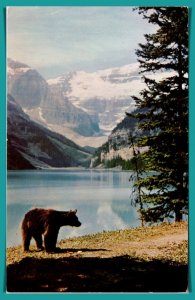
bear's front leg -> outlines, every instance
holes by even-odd
[[[33,235],[34,240],[35,238],[36,245],[38,250],[44,250],[44,248],[42,244],[43,244],[42,235],[38,233],[37,233]]]
[[[58,234],[59,229],[55,228],[48,227],[44,235],[44,243],[46,252],[56,252],[56,246]]]

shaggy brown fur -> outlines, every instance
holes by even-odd
[[[81,224],[76,215],[76,211],[58,211],[51,209],[34,208],[26,213],[22,222],[21,228],[23,247],[24,251],[29,251],[29,249],[31,238],[35,238],[37,249],[44,250],[42,236],[43,234],[44,240],[44,244],[46,252],[55,252],[56,248],[57,239],[59,230],[61,226],[74,226],[79,227]]]

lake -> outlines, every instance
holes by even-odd
[[[101,170],[57,170],[8,171],[7,178],[7,247],[15,245],[21,244],[20,229],[20,223],[25,213],[33,207],[37,207],[52,208],[58,210],[62,210],[77,209],[77,215],[82,224],[80,228],[68,227],[61,227],[58,239],[84,235],[102,231],[123,229],[131,227],[139,226],[140,222],[135,208],[131,206],[130,196],[131,194],[132,182],[129,182],[130,172]]]

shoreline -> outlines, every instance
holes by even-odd
[[[125,239],[129,237],[131,242],[140,241],[140,244],[143,244],[151,240],[158,240],[165,243],[168,242],[174,243],[178,243],[183,240],[188,241],[188,221],[183,221],[179,222],[175,222],[171,223],[165,222],[158,224],[151,225],[142,227],[141,226],[131,227],[124,229],[102,231],[84,235],[71,237],[67,237],[66,239],[62,239],[57,242],[57,247],[68,243],[75,242],[73,243],[85,242],[90,241],[90,243],[97,240],[102,239],[105,241],[117,236],[121,237]],[[15,245],[6,247],[6,250],[8,253],[13,250],[22,251],[21,243],[20,245]],[[31,247],[34,254],[39,253],[45,253],[43,252],[37,252],[34,243]],[[28,255],[31,251],[29,252],[25,252],[21,255]],[[142,241],[142,237],[144,240]],[[9,262],[9,256],[8,259]]]

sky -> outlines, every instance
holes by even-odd
[[[149,33],[154,31],[154,26],[147,23],[137,11],[133,11],[131,7],[118,6],[81,7],[56,6],[32,7],[16,7],[7,7],[7,57],[22,62],[39,71],[46,79],[53,78],[66,73],[81,70],[91,72],[102,69],[117,67],[136,62],[137,58],[135,52],[138,47],[138,43],[144,42],[144,34]]]

